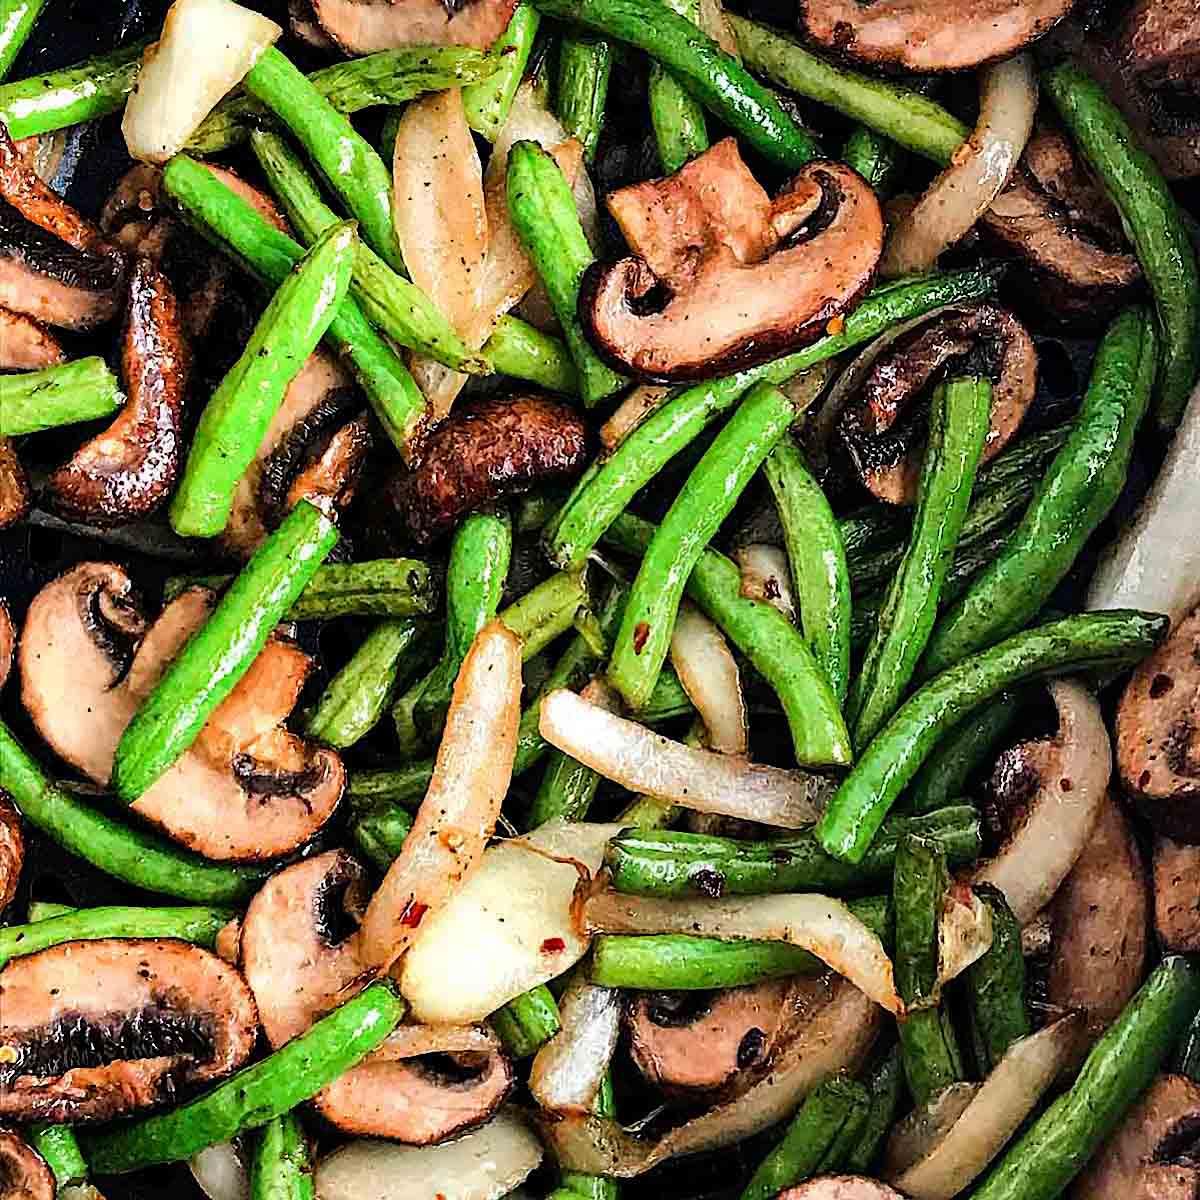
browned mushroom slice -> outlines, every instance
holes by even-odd
[[[388,485],[385,494],[386,511],[394,514],[415,540],[426,545],[454,528],[469,512],[504,497],[520,494],[538,485],[566,479],[578,473],[584,467],[591,446],[587,425],[574,409],[548,397],[529,395],[504,399],[487,399],[456,408],[430,435],[423,448],[421,464],[413,470],[401,469]]]
[[[632,1057],[640,1072],[651,1083],[668,1093],[720,1089],[730,1084],[739,1073],[756,1069],[770,1056],[784,1023],[788,985],[780,981],[768,981],[755,985],[709,993],[641,993],[632,1001],[627,1017]]]
[[[32,495],[27,475],[17,456],[12,439],[0,437],[0,529],[4,529],[22,518],[30,506]]]
[[[151,514],[168,499],[178,473],[182,449],[182,413],[188,385],[190,358],[174,293],[165,276],[146,259],[138,260],[130,277],[129,300],[122,350],[122,371],[129,399],[110,427],[80,447],[70,460],[49,476],[48,489],[53,507],[65,517],[103,526],[127,522]]]
[[[0,1195],[7,1200],[54,1200],[57,1189],[55,1176],[45,1160],[16,1134],[11,1130],[0,1128]]]
[[[1069,1194],[1075,1200],[1195,1200],[1200,1190],[1200,1086],[1179,1074],[1161,1074],[1153,1082],[1074,1184]]]
[[[65,944],[12,960],[0,973],[0,991],[5,999],[0,1015],[0,1042],[11,1051],[0,1065],[0,1116],[12,1120],[67,1122],[107,1120],[146,1108],[174,1102],[181,1091],[229,1075],[249,1057],[257,1037],[257,1016],[251,992],[237,972],[212,953],[178,940],[105,939]]]
[[[1181,953],[1200,953],[1200,846],[1186,845],[1161,836],[1155,840],[1153,856],[1154,916],[1156,931],[1164,950]]]
[[[15,655],[16,639],[16,632],[7,603],[4,598],[0,596],[0,689],[3,688],[9,676]]]
[[[292,735],[283,725],[298,697],[312,663],[299,647],[274,636],[201,732],[191,749],[132,806],[135,812],[183,844],[213,859],[251,861],[292,853],[315,835],[336,809],[344,784],[345,771],[337,755]],[[148,630],[127,575],[112,563],[83,563],[43,588],[29,608],[19,654],[23,701],[40,733],[59,755],[99,783],[107,783],[120,734],[173,656],[208,616],[216,598],[203,588],[186,591],[167,608]]]
[[[1075,0],[969,0],[963,4],[945,0],[930,5],[929,0],[880,0],[865,6],[854,0],[800,0],[800,24],[811,40],[860,62],[918,72],[961,70],[1010,55],[1043,34],[1069,12]]]
[[[34,370],[65,362],[65,353],[60,343],[49,331],[26,315],[0,307],[0,370]]]
[[[315,49],[323,51],[337,51],[337,45],[322,28],[317,20],[311,0],[288,0],[289,25],[293,35]]]
[[[900,1194],[882,1183],[862,1176],[823,1176],[779,1192],[777,1200],[903,1200]]]
[[[855,172],[836,162],[808,164],[772,202],[743,165],[733,139],[726,139],[669,177],[618,190],[606,201],[631,245],[635,256],[590,267],[582,284],[579,311],[590,341],[617,369],[665,383],[707,377],[766,361],[821,335],[830,321],[857,300],[869,284],[882,249],[883,221],[876,195]]]
[[[488,49],[506,28],[517,0],[357,0],[313,0],[313,9],[323,29],[346,51],[357,54],[419,44],[467,45],[478,49]]]
[[[915,503],[927,421],[924,408],[912,402],[943,374],[948,363],[964,360],[993,379],[990,426],[981,461],[989,461],[1007,444],[1022,422],[1036,391],[1037,353],[1028,331],[1010,312],[990,302],[948,309],[916,330],[892,343],[873,363],[858,392],[842,412],[839,430],[864,485],[879,499],[895,504]]]
[[[24,859],[24,841],[19,814],[7,793],[0,789],[0,913],[4,910],[15,896]]]

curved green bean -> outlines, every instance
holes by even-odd
[[[540,24],[540,13],[528,3],[522,2],[516,5],[505,31],[492,47],[492,55],[499,60],[499,66],[490,77],[464,88],[462,98],[467,121],[473,130],[488,140],[494,142],[507,120],[517,90],[526,70]]]
[[[563,36],[559,47],[557,84],[555,90],[555,111],[567,134],[580,142],[588,163],[593,160],[603,126],[613,59],[612,47],[606,40]]]
[[[660,160],[665,174],[671,174],[710,147],[703,108],[661,64],[652,61],[648,83],[649,109]],[[695,25],[700,26],[700,9],[698,0],[667,0],[669,8]]]
[[[898,1044],[894,1045],[883,1057],[871,1074],[868,1083],[870,1094],[870,1107],[858,1140],[847,1156],[843,1166],[848,1173],[866,1173],[873,1167],[895,1120],[899,1112],[903,1089],[903,1071]]]
[[[992,942],[986,953],[964,972],[965,995],[976,1068],[982,1078],[986,1078],[1012,1044],[1031,1033],[1031,1021],[1025,1001],[1026,970],[1021,944],[1021,927],[999,890],[983,884],[975,890],[981,902],[992,911]]]
[[[120,408],[125,400],[118,381],[103,359],[97,356],[91,356],[36,370],[0,376],[0,437],[12,437],[110,416]]]
[[[0,81],[5,78],[30,35],[48,0],[0,0]]]
[[[570,354],[562,340],[510,315],[505,315],[498,320],[490,337],[481,350],[481,355],[496,373],[533,383],[547,390],[570,395],[577,395],[579,387],[578,374]]]
[[[306,1135],[295,1113],[289,1112],[273,1119],[264,1126],[254,1147],[250,1175],[250,1200],[313,1200],[315,1193],[310,1150]]]

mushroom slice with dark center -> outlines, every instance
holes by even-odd
[[[810,39],[829,49],[860,62],[921,73],[967,69],[1012,55],[1046,31],[1070,12],[1074,0],[968,0],[963,4],[947,0],[879,0],[867,6],[855,0],[800,0],[800,25]]]
[[[410,45],[464,45],[487,50],[506,28],[517,0],[350,0],[313,0],[312,7],[323,30],[349,53],[360,54]]]
[[[652,1084],[668,1093],[717,1090],[734,1082],[737,1075],[757,1069],[771,1056],[785,1021],[788,984],[780,981],[769,981],[751,986],[727,989],[713,993],[639,993],[632,1001],[627,1016],[631,1053],[640,1072]]]
[[[880,499],[893,504],[910,504],[916,501],[927,423],[927,410],[913,401],[950,370],[964,363],[964,369],[985,374],[993,380],[990,424],[981,461],[989,461],[1007,444],[1020,425],[1035,395],[1037,378],[1037,352],[1029,333],[1009,311],[989,302],[976,305],[949,308],[908,335],[896,340],[876,359],[841,416],[839,431],[865,487]]]
[[[79,1122],[105,1120],[175,1101],[181,1091],[227,1076],[250,1056],[257,1036],[257,1014],[251,992],[237,972],[212,953],[183,942],[157,939],[106,939],[87,942],[71,942],[13,960],[0,973],[0,1043],[8,1052],[0,1066],[0,1117],[21,1121]]]
[[[1153,857],[1154,920],[1156,932],[1165,951],[1190,954],[1200,952],[1200,846],[1188,845],[1160,836],[1155,839]]]
[[[101,526],[123,523],[149,515],[166,501],[174,485],[181,460],[182,417],[191,359],[174,293],[165,275],[144,258],[138,260],[130,276],[128,308],[122,346],[122,371],[129,399],[110,427],[81,446],[69,461],[50,475],[48,487],[53,506],[65,517]]]
[[[292,735],[282,724],[294,705],[312,663],[297,646],[274,636],[201,732],[191,749],[131,807],[185,846],[216,860],[255,861],[291,853],[313,837],[335,811],[344,783],[344,769],[337,755]],[[107,783],[120,734],[173,656],[210,614],[216,596],[205,589],[189,589],[168,606],[148,630],[127,575],[113,564],[85,562],[43,588],[29,608],[19,653],[24,704],[41,734],[60,756],[100,784]]]
[[[0,1195],[7,1200],[54,1200],[57,1189],[55,1176],[45,1160],[14,1132],[0,1127]]]
[[[65,362],[66,355],[59,341],[49,331],[26,315],[0,307],[0,370],[13,371],[34,370]]]
[[[311,0],[288,0],[289,25],[292,33],[296,38],[317,50],[332,52],[337,51],[337,44],[326,33],[317,20]]]
[[[583,470],[591,447],[587,425],[574,409],[546,396],[526,395],[504,399],[487,399],[459,407],[430,434],[423,447],[420,464],[414,469],[401,469],[385,488],[385,515],[379,523],[389,532],[396,522],[389,517],[393,512],[417,543],[428,544],[452,530],[470,512],[501,499],[525,492],[538,485],[568,479]]]
[[[824,333],[827,325],[866,291],[882,250],[883,221],[876,195],[855,172],[836,162],[810,163],[771,201],[741,161],[734,139],[726,139],[671,176],[621,189],[608,197],[607,203],[635,254],[611,264],[593,263],[584,277],[578,309],[591,343],[618,369],[644,378],[668,382],[705,378],[769,360]]]
[[[1121,698],[1116,717],[1117,761],[1122,783],[1140,811],[1160,833],[1186,843],[1200,843],[1200,756],[1196,742],[1197,728],[1200,723],[1200,608],[1185,618],[1166,641],[1135,670]]]
[[[0,789],[0,914],[11,903],[15,895],[24,859],[24,841],[19,814],[7,793]]]

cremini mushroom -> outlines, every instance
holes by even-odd
[[[1154,923],[1160,943],[1165,951],[1191,954],[1200,952],[1200,846],[1185,844],[1160,836],[1154,839],[1153,860]]]
[[[19,814],[7,793],[0,789],[0,913],[11,903],[15,895],[24,859],[24,841]]]
[[[668,382],[710,377],[767,360],[814,339],[867,289],[882,251],[883,221],[876,195],[853,170],[833,161],[809,163],[772,200],[749,172],[732,137],[725,139],[671,176],[622,188],[608,196],[607,203],[634,254],[615,263],[594,263],[584,276],[578,310],[591,344],[618,369],[643,378]]]
[[[360,54],[414,44],[466,45],[481,49],[489,48],[508,25],[516,0],[405,0],[400,4],[384,0],[312,0],[313,10],[323,30],[347,52]]]
[[[62,363],[66,360],[66,354],[58,338],[47,329],[28,316],[0,306],[0,370],[10,371],[33,370]]]
[[[777,1200],[904,1200],[899,1193],[878,1181],[862,1176],[822,1176],[799,1185],[786,1189],[778,1194]]]
[[[22,518],[31,504],[32,494],[28,477],[18,457],[12,439],[0,437],[0,529],[4,529]]]
[[[47,1162],[12,1130],[0,1128],[0,1195],[7,1200],[55,1200],[57,1189],[55,1177]]]

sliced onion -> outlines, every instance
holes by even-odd
[[[498,620],[481,629],[466,657],[457,678],[430,784],[402,849],[369,904],[360,932],[360,954],[365,965],[386,972],[405,952],[431,914],[440,909],[476,868],[494,827],[510,783],[516,743],[521,685],[521,642]]]
[[[740,595],[771,604],[794,624],[797,618],[797,608],[793,591],[787,554],[778,547],[764,543],[754,543],[739,548],[733,555],[741,570]]]
[[[384,1141],[354,1140],[317,1163],[314,1180],[318,1200],[429,1200],[436,1196],[443,1200],[500,1200],[530,1176],[542,1160],[543,1150],[536,1136],[511,1108],[505,1108],[485,1125],[461,1137],[434,1146],[412,1147]]]
[[[815,823],[833,790],[833,781],[821,776],[750,763],[710,751],[690,747],[654,732],[640,724],[608,712],[568,690],[560,689],[542,699],[539,731],[546,741],[627,789],[699,811],[740,818],[785,828],[800,828]]]
[[[938,966],[937,989],[954,979],[985,954],[991,946],[993,938],[992,910],[970,888],[952,887],[947,894],[938,926]]]
[[[683,687],[705,724],[709,744],[715,752],[732,755],[747,755],[749,747],[746,710],[737,663],[724,637],[716,626],[692,605],[685,601],[680,607],[671,639],[670,652],[671,661]]]
[[[933,270],[941,253],[964,236],[1005,187],[1031,134],[1039,95],[1032,56],[1018,53],[1015,57],[980,69],[980,111],[974,133],[956,152],[952,161],[909,212],[892,229],[880,268],[883,276],[894,277]]]
[[[1174,626],[1200,602],[1200,540],[1195,535],[1195,514],[1200,508],[1200,385],[1192,395],[1154,483],[1131,524],[1108,551],[1095,572],[1087,598],[1087,608],[1094,610],[1131,608],[1167,614]]]
[[[1000,889],[1021,925],[1031,921],[1057,890],[1078,859],[1099,812],[1111,774],[1111,746],[1100,708],[1094,697],[1076,681],[1059,680],[1048,685],[1059,714],[1059,730],[1052,741],[1034,744],[1045,761],[1038,789],[1020,826],[1011,834],[996,856],[974,872],[973,883],[988,883]]]
[[[806,949],[888,1011],[898,1013],[904,1009],[894,984],[893,966],[879,938],[841,901],[819,894],[786,894],[718,899],[670,900],[604,891],[590,898],[584,911],[590,932],[638,935],[661,934],[685,934],[729,940],[780,941]]]
[[[838,1071],[854,1071],[869,1051],[881,1026],[880,1010],[846,980],[837,980],[824,997],[814,996],[813,1004],[804,1009],[803,1023],[772,1062],[766,1074],[735,1099],[722,1103],[654,1140],[639,1139],[614,1121],[590,1115],[540,1121],[543,1139],[564,1169],[617,1178],[633,1178],[672,1158],[731,1146],[791,1116],[809,1092]],[[824,989],[824,981],[809,981],[816,989]]]
[[[929,1151],[954,1125],[980,1090],[981,1083],[958,1082],[949,1085],[935,1094],[926,1103],[910,1113],[896,1125],[889,1139],[884,1171],[891,1174],[900,1173],[925,1156]]]
[[[275,22],[230,0],[175,0],[168,10],[159,40],[145,49],[137,83],[126,105],[121,127],[130,156],[147,162],[163,163],[183,148],[201,122],[222,98],[245,77],[263,51],[281,37],[282,29]]]
[[[959,1117],[917,1160],[899,1172],[887,1174],[898,1190],[915,1200],[951,1200],[969,1186],[1000,1152],[1070,1061],[1079,1036],[1080,1015],[1071,1013],[1034,1034],[1014,1043],[974,1094]]]
[[[591,1111],[616,1047],[620,1030],[622,1007],[620,991],[591,984],[582,972],[577,972],[560,1001],[561,1030],[534,1056],[528,1083],[531,1093],[540,1106],[549,1112],[582,1114]]]
[[[674,394],[675,389],[669,386],[652,384],[641,384],[632,389],[618,407],[600,429],[600,441],[605,451],[610,453]]]
[[[188,1162],[189,1169],[198,1186],[210,1200],[248,1200],[250,1193],[249,1173],[238,1149],[233,1142],[223,1142],[208,1147],[193,1156]]]
[[[415,1018],[427,1022],[467,1023],[481,1021],[516,996],[565,972],[583,957],[590,943],[577,918],[576,889],[599,870],[608,840],[619,832],[620,825],[550,821],[526,838],[493,845],[485,853],[479,869],[458,889],[444,908],[424,923],[420,936],[401,964],[399,984]]]

